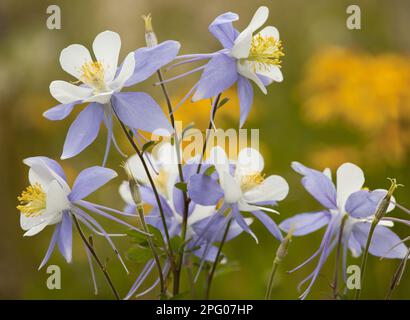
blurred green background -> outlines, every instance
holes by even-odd
[[[94,295],[86,257],[79,237],[75,238],[73,264],[67,265],[56,251],[49,263],[62,266],[62,290],[49,291],[46,286],[47,271],[37,269],[47,248],[53,228],[48,228],[35,237],[22,238],[15,198],[27,184],[27,169],[22,163],[23,158],[35,155],[45,155],[56,159],[60,156],[67,129],[81,106],[65,121],[51,122],[41,116],[44,111],[57,104],[48,93],[49,82],[56,79],[73,80],[61,70],[58,60],[61,49],[72,43],[80,43],[90,47],[95,35],[107,29],[118,32],[122,39],[121,59],[130,51],[145,45],[141,14],[152,13],[155,32],[160,40],[175,39],[182,43],[181,53],[211,52],[220,49],[219,44],[207,30],[208,25],[217,15],[227,11],[237,12],[241,17],[235,26],[240,30],[246,26],[258,6],[266,5],[271,9],[268,24],[276,26],[280,31],[286,54],[283,61],[284,83],[270,85],[267,97],[256,90],[255,102],[246,128],[260,128],[260,142],[266,165],[266,174],[276,173],[284,176],[291,186],[290,195],[279,205],[280,217],[274,217],[278,222],[296,213],[321,209],[301,187],[299,176],[290,169],[291,161],[296,160],[319,169],[326,167],[335,169],[345,161],[355,162],[366,171],[366,186],[373,188],[389,186],[386,177],[395,177],[407,187],[397,190],[397,200],[406,206],[410,207],[409,134],[410,108],[410,39],[408,32],[410,25],[410,2],[405,0],[384,1],[380,0],[354,1],[361,6],[362,30],[346,29],[346,8],[352,2],[319,0],[263,1],[121,0],[67,1],[1,0],[0,5],[0,157],[1,170],[0,199],[2,204],[0,230],[0,298],[13,299],[94,299]],[[258,246],[250,236],[242,235],[224,247],[228,258],[239,263],[240,270],[216,278],[211,297],[231,299],[259,299],[263,297],[270,266],[278,244],[259,223],[252,225],[260,240]],[[274,299],[295,299],[299,295],[296,288],[299,281],[314,269],[312,264],[289,276],[286,272],[306,259],[316,250],[323,234],[322,230],[308,236],[294,239],[288,256],[280,267],[273,294]],[[371,256],[363,298],[383,299],[398,261],[381,261]],[[104,135],[100,135],[96,142],[79,156],[62,162],[70,180],[83,168],[101,163],[105,142]],[[108,259],[108,267],[122,295],[127,293],[140,268],[129,263],[133,273],[127,276],[104,241],[97,239],[96,244],[98,252]],[[199,128],[205,128],[209,110],[208,102],[183,105],[177,117],[188,123],[194,119]],[[330,299],[334,260],[333,254],[329,259],[309,298]],[[121,177],[116,179],[92,197],[94,201],[121,209],[123,204],[117,192]],[[236,127],[238,120],[238,107],[234,97],[217,116],[217,125],[224,128]],[[46,8],[53,3],[59,5],[62,13],[62,30],[48,30],[46,26]],[[168,85],[174,101],[178,101],[194,82],[198,74]],[[156,80],[155,76],[136,88],[149,92],[165,107],[160,90],[152,85]],[[410,299],[410,275],[406,274],[393,298]],[[99,299],[112,297],[100,273],[96,270],[100,288]],[[112,151],[108,166],[120,172],[120,156]],[[403,237],[409,234],[408,229],[396,225],[395,230]],[[128,240],[117,241],[120,249],[125,250],[130,246]],[[349,258],[349,264],[359,264],[360,260]],[[120,143],[127,149],[125,140]]]

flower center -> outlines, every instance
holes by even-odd
[[[283,48],[281,41],[275,40],[273,36],[267,36],[265,37],[257,33],[252,39],[250,52],[247,60],[256,62],[268,68],[270,65],[281,66],[281,59],[284,55]],[[256,66],[253,67],[256,68]]]
[[[36,184],[28,186],[17,198],[20,203],[17,207],[18,210],[27,217],[35,217],[39,216],[43,214],[46,208],[46,195],[40,184],[36,183]]]
[[[260,173],[261,172],[257,172],[255,173],[249,174],[242,177],[240,182],[241,190],[244,192],[248,191],[261,184],[264,180],[264,174]]]
[[[83,64],[81,68],[82,74],[80,80],[84,83],[94,88],[98,91],[105,91],[106,87],[104,73],[104,68],[101,62],[97,61],[93,61],[91,62],[87,62]]]

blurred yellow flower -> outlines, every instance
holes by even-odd
[[[410,120],[410,57],[396,54],[386,54],[372,55],[364,52],[334,47],[322,49],[308,61],[304,78],[302,82],[303,108],[307,119],[312,122],[321,123],[331,120],[341,120],[358,129],[362,135],[368,159],[373,159],[375,155],[391,162],[400,162],[404,159],[406,151],[410,141],[406,137],[409,130],[407,125]]]

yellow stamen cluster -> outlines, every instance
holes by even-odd
[[[248,59],[250,61],[254,61],[267,68],[271,65],[274,65],[280,67],[281,63],[281,59],[284,55],[283,48],[281,41],[277,41],[271,36],[267,36],[265,37],[259,34],[254,36],[253,35],[250,52]]]
[[[17,207],[18,210],[27,217],[36,217],[42,215],[46,208],[46,195],[40,184],[36,183],[36,184],[28,186],[17,198],[20,203]]]
[[[82,74],[81,78],[80,78],[82,82],[100,91],[101,90],[105,89],[104,70],[104,68],[101,62],[97,61],[94,61],[90,62],[85,62],[81,68]]]
[[[259,185],[264,181],[264,174],[263,174],[259,172],[254,172],[256,173],[249,174],[242,177],[241,182],[241,187],[242,191],[246,192],[246,191],[250,190]]]

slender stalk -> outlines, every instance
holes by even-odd
[[[199,173],[201,169],[202,165],[203,158],[205,157],[206,147],[207,149],[207,144],[209,139],[210,131],[212,128],[212,124],[215,118],[218,104],[222,95],[222,93],[219,93],[217,96],[213,105],[213,108],[211,117],[206,134],[206,136],[203,147],[201,156],[197,169],[197,173]]]
[[[167,249],[170,259],[172,268],[174,266],[173,255],[173,251],[171,245],[170,238],[167,225],[166,224],[165,216],[159,194],[152,177],[149,170],[148,166],[141,152],[128,131],[124,123],[120,119],[115,109],[111,106],[114,114],[122,129],[131,145],[135,151],[141,162],[143,166],[148,178],[156,200],[160,214],[161,219],[164,229],[166,239],[167,243]]]
[[[277,270],[279,266],[279,264],[275,259],[272,265],[272,267],[269,278],[267,289],[265,295],[265,300],[270,300],[272,293],[273,286],[274,280],[275,275]]]
[[[390,300],[394,290],[399,285],[405,270],[407,263],[407,261],[410,255],[410,248],[409,248],[404,258],[400,263],[393,276],[390,284],[389,289],[386,295],[386,300]]]
[[[336,301],[339,295],[338,291],[339,269],[341,250],[342,248],[343,234],[345,223],[347,219],[347,216],[344,216],[341,223],[338,237],[338,241],[337,245],[336,254],[335,268],[333,284],[332,286],[333,292],[333,297]]]
[[[161,294],[165,294],[165,284],[163,276],[163,273],[159,257],[157,251],[153,242],[151,236],[147,235],[146,238],[149,246],[153,254],[156,264],[158,271],[160,283],[161,290]],[[141,202],[140,203],[136,203],[137,210],[143,229],[146,233],[149,233],[149,231],[145,220],[144,209]]]
[[[216,268],[217,267],[224,243],[226,242],[226,240],[229,230],[232,220],[231,218],[228,222],[224,232],[223,237],[219,245],[216,257],[207,278],[206,287],[205,299],[209,300],[210,293],[211,287],[212,282]]]
[[[390,282],[389,290],[386,295],[386,300],[390,300],[394,290],[395,289],[399,286],[402,276],[403,278],[404,270],[406,270],[407,260],[409,259],[410,255],[410,247],[407,251],[406,255],[405,255],[403,260],[401,260],[399,265],[394,273],[393,277]]]
[[[291,241],[293,234],[294,230],[294,226],[292,225],[288,232],[286,236],[281,242],[276,252],[275,258],[274,258],[271,271],[268,282],[267,289],[265,295],[265,300],[269,300],[271,298],[274,280],[275,275],[279,266],[287,254],[288,252],[289,245]]]
[[[120,297],[114,285],[106,268],[102,263],[95,251],[93,247],[89,242],[85,236],[83,232],[75,215],[74,214],[70,215],[72,216],[73,220],[82,240],[89,251],[95,260],[98,266],[102,272],[114,295],[117,300],[120,300]]]
[[[360,299],[361,289],[363,285],[364,281],[364,279],[367,263],[369,249],[374,232],[377,225],[379,221],[376,219],[374,219],[371,224],[368,236],[366,243],[364,252],[360,267],[361,273],[360,285],[358,289],[356,289],[355,296],[355,300],[359,300]]]
[[[362,286],[363,286],[366,269],[368,255],[371,242],[374,232],[380,220],[384,218],[391,201],[392,196],[396,188],[403,185],[397,184],[395,179],[387,178],[390,180],[391,184],[387,193],[381,201],[377,208],[375,213],[374,218],[371,224],[367,240],[360,268],[361,274],[360,288],[356,289],[355,296],[355,300],[359,300]]]
[[[163,78],[162,71],[159,69],[157,72],[160,83],[166,102],[172,126],[174,130],[174,140],[178,165],[177,163],[178,169],[180,182],[184,182],[184,179],[182,167],[182,160],[180,152],[180,144],[177,129],[176,131],[175,120],[171,100],[169,96],[168,91]],[[180,277],[181,272],[184,253],[183,249],[178,253],[177,260],[174,275],[173,290],[173,294],[176,295],[179,293]],[[181,228],[181,237],[184,243],[186,237],[188,216],[188,212],[189,202],[187,194],[185,191],[182,191],[184,204],[183,217]]]

